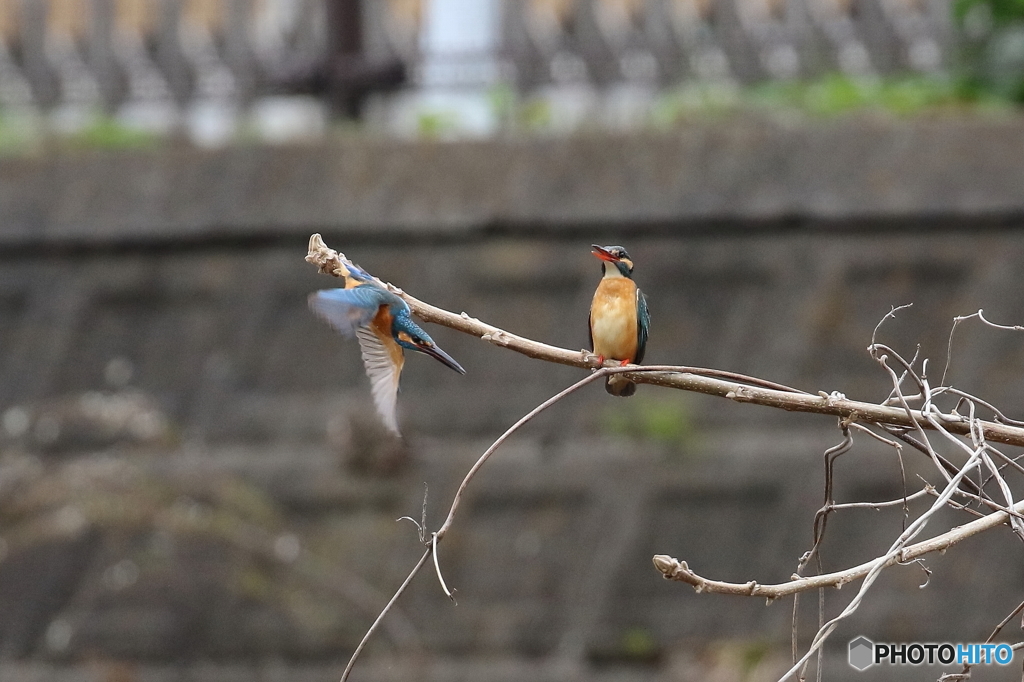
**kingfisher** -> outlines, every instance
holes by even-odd
[[[400,297],[385,287],[382,282],[339,253],[340,268],[335,271],[344,281],[344,287],[318,291],[310,295],[309,302],[311,309],[345,337],[357,337],[366,373],[370,380],[373,399],[378,413],[389,430],[399,436],[396,412],[396,403],[400,376],[404,363],[404,349],[421,352],[434,358],[461,374],[465,374],[464,368],[436,344],[426,332],[413,321],[408,304]]]
[[[650,320],[645,297],[632,279],[633,263],[625,249],[620,246],[604,246],[592,245],[592,254],[602,261],[603,275],[597,287],[590,309],[589,327],[591,348],[603,365],[605,360],[617,360],[623,365],[639,364],[644,356]],[[635,394],[636,384],[617,374],[606,378],[606,391],[613,395],[627,397]]]

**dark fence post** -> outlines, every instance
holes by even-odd
[[[327,20],[327,52],[322,61],[296,70],[277,79],[278,84],[285,92],[313,94],[325,98],[335,116],[353,119],[360,117],[363,103],[368,94],[377,91],[396,89],[406,81],[406,65],[396,58],[370,61],[364,49],[363,0],[324,0]]]
[[[362,0],[326,0],[327,29],[328,33],[327,40],[328,48],[327,59],[330,70],[329,87],[327,94],[333,112],[346,118],[358,118],[360,111],[360,98],[346,76],[351,74],[362,58],[363,44]]]

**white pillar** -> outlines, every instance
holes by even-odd
[[[450,132],[456,135],[488,135],[494,132],[498,123],[498,115],[493,106],[490,90],[499,82],[500,0],[427,0],[420,38],[422,59],[414,102],[413,111],[418,123],[429,117],[436,119],[442,133]]]

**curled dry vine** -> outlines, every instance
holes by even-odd
[[[944,384],[951,360],[953,332],[960,323],[975,318],[994,329],[1023,330],[1018,326],[997,325],[985,319],[982,311],[955,319],[941,385],[932,388],[927,377],[928,359],[919,360],[917,353],[909,360],[876,339],[880,326],[902,308],[893,308],[876,326],[868,351],[890,379],[893,389],[880,404],[852,400],[838,392],[809,393],[761,379],[719,370],[685,366],[619,366],[611,361],[602,366],[598,357],[586,350],[572,351],[518,336],[469,316],[431,306],[388,284],[389,288],[404,299],[418,318],[469,334],[495,345],[541,360],[593,370],[590,374],[537,406],[505,431],[471,467],[457,490],[444,523],[430,534],[418,523],[424,553],[360,642],[340,679],[345,682],[367,641],[417,574],[431,558],[444,593],[454,598],[442,576],[438,547],[455,520],[464,492],[491,455],[511,436],[540,413],[591,382],[614,373],[623,373],[632,381],[718,396],[734,401],[838,417],[844,441],[825,453],[825,492],[823,505],[814,518],[813,547],[801,558],[791,581],[782,584],[730,583],[702,577],[689,568],[686,562],[666,555],[656,555],[652,562],[665,578],[690,584],[698,592],[760,597],[770,602],[779,598],[860,581],[859,589],[840,614],[826,622],[820,596],[818,629],[804,653],[798,656],[796,611],[794,606],[793,665],[779,680],[803,678],[808,664],[840,622],[854,613],[881,572],[891,566],[915,561],[932,552],[943,552],[967,538],[1006,524],[1024,541],[1024,501],[1016,501],[1005,475],[1006,470],[1024,474],[1020,459],[1003,453],[993,443],[1024,447],[1024,423],[1008,418],[989,402]],[[904,515],[904,528],[885,553],[860,565],[823,575],[818,561],[818,575],[800,575],[812,558],[817,558],[829,515],[841,510],[863,508],[879,509],[899,507]],[[904,492],[902,498],[878,503],[836,503],[832,495],[832,466],[836,458],[853,449],[855,433],[865,435],[894,449],[900,464]],[[921,489],[908,494],[902,447],[906,445],[930,459],[942,480],[939,484],[924,481]],[[924,540],[914,542],[937,512],[947,506],[973,513],[980,518]],[[315,233],[310,240],[307,260],[325,274],[340,276],[340,256]],[[936,451],[929,439],[937,436],[953,446],[966,458],[960,466]],[[928,509],[910,521],[909,500],[927,497],[934,498]],[[991,637],[1024,608],[1022,604],[996,628]],[[947,680],[969,678],[969,667],[959,674],[942,676]],[[953,406],[940,409],[938,401],[954,401]],[[969,508],[971,504],[988,509],[988,513]],[[980,410],[992,415],[988,420],[978,416]]]

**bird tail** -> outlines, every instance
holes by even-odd
[[[628,397],[633,395],[636,390],[636,383],[627,380],[620,375],[611,375],[606,380],[606,390],[609,394],[622,397]]]

